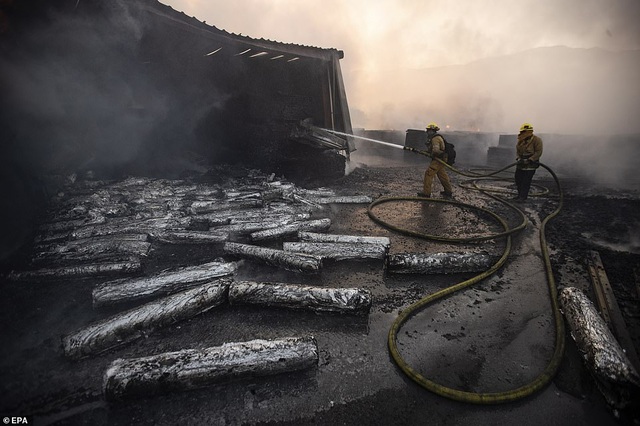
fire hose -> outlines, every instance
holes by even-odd
[[[505,219],[490,210],[453,200],[437,199],[417,197],[386,197],[378,199],[368,206],[368,214],[371,219],[382,226],[399,233],[423,239],[441,242],[459,243],[483,241],[506,237],[506,243],[501,258],[487,270],[473,277],[426,296],[404,309],[395,320],[388,333],[388,348],[395,363],[408,377],[422,387],[438,395],[458,401],[477,404],[495,404],[511,402],[533,394],[547,385],[554,377],[560,365],[564,351],[565,340],[564,322],[559,309],[556,284],[552,269],[545,233],[546,223],[560,213],[563,203],[563,195],[558,178],[551,168],[541,163],[540,167],[546,169],[554,179],[559,195],[558,206],[540,222],[539,238],[555,327],[554,352],[543,371],[529,383],[511,390],[500,392],[470,392],[448,387],[427,378],[411,367],[402,357],[397,344],[397,336],[403,324],[425,307],[456,292],[469,287],[492,275],[504,265],[511,251],[511,236],[527,227],[527,219],[523,212],[513,204],[500,197],[491,194],[491,190],[484,189],[474,184],[472,188],[508,206],[517,213],[521,221],[516,227],[510,228]],[[373,211],[375,207],[385,203],[400,201],[417,201],[449,204],[486,213],[502,226],[503,231],[492,235],[464,238],[451,238],[417,232],[392,225],[379,218]],[[440,159],[434,158],[455,173],[475,180],[490,178],[513,167],[516,163],[511,164],[495,172],[483,174],[458,170]],[[427,152],[405,147],[404,149],[433,158]]]

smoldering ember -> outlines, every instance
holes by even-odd
[[[353,425],[458,424],[636,425],[639,419],[640,271],[640,183],[633,163],[640,153],[640,135],[610,136],[606,162],[599,151],[574,148],[596,141],[588,136],[537,133],[545,142],[544,155],[526,202],[513,202],[516,134],[442,131],[457,152],[455,165],[447,165],[454,197],[417,197],[429,159],[422,128],[394,131],[353,129],[340,66],[344,51],[247,37],[221,30],[155,1],[27,0],[2,4],[1,62],[2,197],[0,415],[6,420],[26,418],[32,424],[214,424],[344,424]]]

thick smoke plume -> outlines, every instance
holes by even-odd
[[[574,0],[559,2],[552,0],[497,1],[483,2],[464,0],[455,3],[434,1],[412,2],[352,0],[348,1],[299,2],[294,0],[237,2],[187,0],[162,0],[174,8],[231,32],[294,43],[342,49],[345,53],[342,65],[354,126],[371,129],[404,129],[423,125],[430,121],[449,124],[452,129],[512,132],[524,121],[534,122],[540,130],[551,133],[640,133],[640,123],[634,119],[640,112],[640,83],[636,75],[640,65],[640,28],[637,24],[640,2],[633,0],[619,0],[612,2]]]
[[[16,44],[7,43],[9,48],[5,50],[0,70],[6,90],[3,95],[3,119],[9,123],[13,133],[7,136],[13,157],[41,172],[62,172],[97,165],[108,167],[124,164],[135,157],[142,142],[167,112],[162,98],[145,78],[143,63],[137,56],[137,46],[142,30],[133,19],[128,19],[126,5],[122,2],[111,2],[104,12],[105,19],[89,19],[81,13],[61,14],[53,10],[43,12],[41,19],[35,19],[27,25]],[[137,69],[131,64],[141,64]]]

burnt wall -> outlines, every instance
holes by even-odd
[[[168,174],[181,168],[180,161],[197,156],[208,162],[238,162],[259,167],[278,163],[284,153],[297,154],[298,146],[287,141],[292,125],[311,117],[316,125],[327,126],[327,80],[332,59],[308,57],[285,52],[277,59],[279,52],[252,46],[151,0],[101,2],[96,0],[47,2],[35,0],[25,0],[2,7],[7,22],[2,41],[2,77],[6,94],[1,101],[4,138],[11,141],[11,156],[41,172],[70,172],[88,168],[107,174],[127,173]]]
[[[286,156],[292,154],[296,146],[289,143],[288,138],[292,126],[306,118],[313,118],[314,122],[324,125],[323,82],[329,62],[313,58],[303,58],[290,54],[274,60],[275,53],[252,57],[266,50],[253,48],[249,53],[241,54],[249,48],[242,43],[224,38],[219,38],[168,20],[163,16],[147,12],[142,15],[146,29],[139,46],[140,56],[144,58],[146,79],[154,84],[156,90],[171,100],[167,106],[167,120],[155,127],[156,137],[145,144],[151,148],[160,145],[175,150],[176,138],[162,136],[176,132],[190,142],[190,147],[215,162],[236,162],[261,167],[281,164]],[[217,50],[216,54],[205,55]]]

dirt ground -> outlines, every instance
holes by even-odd
[[[92,358],[76,361],[64,359],[59,337],[113,312],[108,310],[96,311],[91,307],[91,290],[97,281],[78,280],[47,283],[4,282],[0,313],[3,329],[0,348],[0,415],[35,415],[35,424],[125,425],[129,424],[400,425],[423,424],[450,425],[520,424],[573,425],[639,424],[637,406],[617,411],[608,406],[582,363],[581,358],[567,331],[567,348],[558,374],[547,387],[521,400],[509,404],[485,406],[460,403],[430,393],[409,380],[393,362],[386,347],[388,330],[400,310],[426,295],[464,280],[474,274],[434,275],[396,275],[388,273],[381,261],[345,261],[328,264],[320,275],[308,277],[246,262],[237,277],[327,286],[365,288],[373,294],[373,306],[367,318],[241,306],[226,306],[152,333],[145,338]],[[504,268],[488,279],[423,310],[404,325],[397,338],[404,356],[414,368],[437,382],[474,392],[502,391],[521,386],[537,376],[552,354],[554,330],[536,231],[542,217],[557,206],[557,193],[533,198],[521,206],[531,225],[515,237],[512,255]],[[589,250],[599,251],[636,349],[640,353],[640,301],[637,266],[640,262],[640,191],[593,187],[561,175],[565,199],[561,214],[550,222],[546,231],[557,284],[589,289],[590,284],[585,262]],[[218,346],[224,342],[312,334],[318,342],[319,360],[317,369],[265,378],[249,378],[194,391],[151,397],[116,404],[104,402],[101,377],[111,360],[196,347]],[[483,217],[453,206],[402,201],[379,207],[379,216],[397,225],[422,231],[467,235],[499,230]],[[381,166],[362,165],[337,182],[299,182],[309,188],[327,186],[343,194],[366,194],[376,199],[382,196],[412,196],[420,189],[424,164],[399,161]],[[501,254],[504,241],[467,244],[440,244],[399,235],[369,220],[366,205],[331,206],[331,233],[390,237],[392,252],[484,251]],[[155,252],[147,265],[150,271],[185,261],[195,264],[223,255],[220,249],[168,249]],[[464,178],[453,176],[456,200],[498,210],[514,226],[518,216],[494,200],[460,186]],[[539,172],[536,181],[543,186],[553,186],[551,178]]]

